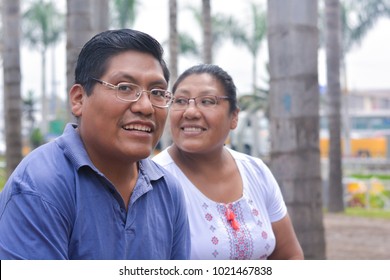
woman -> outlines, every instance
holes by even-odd
[[[215,65],[198,65],[188,69],[178,78],[173,87],[174,99],[170,111],[170,122],[173,144],[153,158],[178,178],[184,188],[190,224],[192,259],[303,259],[303,252],[297,239],[278,185],[270,171],[261,160],[229,149],[224,144],[231,129],[236,129],[239,110],[237,105],[236,88],[232,79],[224,70]]]

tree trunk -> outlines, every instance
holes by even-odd
[[[41,101],[42,105],[41,114],[42,114],[41,131],[43,136],[46,137],[46,136],[48,132],[48,119],[49,115],[48,106],[48,102],[46,84],[47,77],[46,64],[46,48],[42,48],[44,49],[41,52],[41,63],[42,75],[41,86],[42,96]]]
[[[171,82],[171,86],[177,78],[178,76],[178,56],[179,42],[177,26],[177,0],[169,0],[169,62],[170,74],[171,74],[170,78]]]
[[[93,0],[90,5],[91,9],[91,16],[93,32],[95,34],[105,31],[109,28],[109,23],[110,19],[109,15],[109,0]]]
[[[268,37],[270,64],[270,104],[271,168],[281,188],[298,237],[307,259],[325,259],[325,244],[322,205],[319,142],[319,105],[317,52],[318,48],[318,33],[317,22],[318,2],[314,0],[287,1],[283,0],[268,0]]]
[[[177,26],[177,0],[169,0],[169,59],[170,81],[171,88],[178,76],[178,64],[179,42]],[[167,121],[164,131],[159,143],[160,145],[159,149],[161,150],[171,145],[172,141],[169,121]]]
[[[211,9],[210,0],[202,0],[202,15],[203,37],[203,62],[209,64],[211,64],[213,60],[212,53],[212,28],[211,13]]]
[[[2,7],[3,31],[3,65],[4,87],[4,110],[6,150],[6,169],[7,177],[10,175],[22,159],[21,115],[22,104],[21,95],[21,82],[20,59],[20,0],[3,0]]]
[[[67,0],[67,40],[66,44],[67,68],[66,72],[67,78],[67,91],[68,93],[74,82],[74,72],[78,55],[82,47],[94,34],[91,16],[90,0],[81,1],[77,0]],[[71,114],[69,106],[67,106],[69,120],[71,120]],[[69,105],[69,99],[68,102]]]
[[[329,138],[329,163],[328,190],[328,208],[329,212],[344,212],[342,176],[342,164],[341,160],[342,156],[341,149],[341,100],[340,77],[340,50],[341,46],[340,37],[340,7],[339,0],[325,0],[326,22],[326,52],[327,74],[327,86],[328,108]]]

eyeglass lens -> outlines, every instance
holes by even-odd
[[[215,106],[218,102],[217,97],[215,96],[197,96],[199,97],[191,98],[179,97],[175,98],[172,104],[171,109],[176,110],[184,110],[189,106],[190,100],[193,100],[196,106],[200,108],[210,108]]]
[[[122,100],[127,101],[137,101],[141,96],[143,92],[146,92],[150,100],[153,105],[167,107],[170,103],[172,98],[170,93],[168,91],[161,89],[153,89],[149,91],[143,89],[139,86],[135,84],[127,83],[121,83],[117,85],[117,97]]]

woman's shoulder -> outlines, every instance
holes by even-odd
[[[237,151],[230,148],[226,148],[230,153],[235,160],[238,161],[248,164],[252,164],[261,166],[261,167],[265,165],[265,164],[262,159],[240,152]]]
[[[168,148],[162,150],[152,157],[152,160],[157,163],[164,167],[165,167],[170,164],[174,163],[173,159],[172,158],[169,154],[168,152]]]

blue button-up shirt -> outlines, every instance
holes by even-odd
[[[29,154],[19,165],[9,179],[0,195],[0,259],[179,259],[188,259],[190,249],[188,220],[182,191],[177,181],[161,167],[149,159],[141,160],[139,164],[139,175],[127,211],[120,195],[112,184],[91,162],[74,125],[68,124],[62,136],[53,141],[38,148]]]

